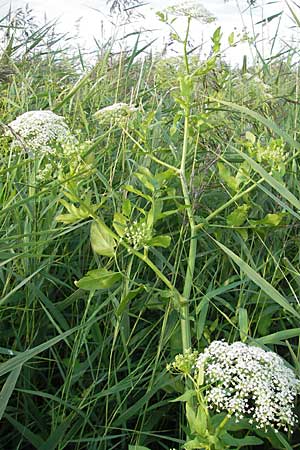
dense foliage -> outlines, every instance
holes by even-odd
[[[191,346],[201,353],[214,340],[239,341],[275,351],[299,377],[300,332],[299,169],[299,91],[298,64],[290,53],[252,67],[232,68],[220,57],[220,29],[212,37],[212,52],[206,62],[195,56],[164,58],[139,54],[139,48],[115,56],[110,47],[102,48],[94,65],[89,65],[83,56],[64,49],[65,38],[56,34],[51,25],[39,28],[19,13],[18,21],[8,22],[0,68],[1,153],[0,184],[0,267],[1,311],[0,372],[2,384],[0,408],[0,447],[6,450],[103,449],[157,450],[183,447],[188,433],[183,406],[173,400],[184,393],[185,381],[167,371],[165,366]],[[8,125],[27,111],[50,110],[63,117],[75,139],[69,145],[56,142],[52,156],[28,151],[26,142]],[[291,449],[299,444],[300,432],[260,430],[248,424],[243,431],[231,424],[228,448]]]

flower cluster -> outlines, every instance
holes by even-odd
[[[292,370],[286,367],[283,360],[276,354],[272,352],[267,352],[259,348],[247,345],[241,342],[230,344],[220,341],[213,341],[197,359],[196,368],[204,371],[204,379],[207,386],[206,397],[209,407],[218,411],[227,411],[228,415],[234,415],[237,421],[245,417],[259,428],[273,427],[276,431],[282,428],[287,432],[289,427],[293,428],[297,421],[293,412],[293,408],[296,396],[300,389],[300,382],[295,376]]]
[[[257,154],[257,158],[259,162],[266,162],[267,164],[271,165],[274,170],[279,170],[286,160],[288,156],[286,152],[284,143],[282,139],[271,139],[269,143],[265,146],[258,144]]]
[[[8,125],[8,129],[6,135],[12,137],[12,147],[20,150],[24,150],[30,156],[55,153],[55,145],[69,142],[77,140],[72,135],[63,117],[59,116],[52,112],[47,110],[48,111],[37,110],[39,111],[30,111],[23,114],[18,117]]]
[[[195,366],[197,362],[198,355],[199,355],[197,351],[191,349],[187,349],[182,356],[182,354],[177,354],[173,363],[167,365],[167,369],[168,371],[175,370],[187,375],[191,373],[192,370]]]
[[[140,222],[134,221],[132,225],[126,227],[124,235],[129,244],[133,246],[133,248],[137,250],[143,247],[146,247],[148,242],[151,238],[152,237],[150,228],[149,228],[145,222]]]
[[[256,94],[266,98],[267,99],[271,99],[272,97],[271,86],[268,84],[264,82],[262,78],[254,74],[249,73],[245,73],[242,78],[243,85],[243,89],[245,89],[248,84],[248,88],[254,89]],[[248,40],[250,39],[249,37]]]
[[[137,110],[134,106],[126,104],[127,103],[116,103],[112,105],[103,108],[97,111],[94,115],[97,119],[103,123],[109,123],[113,122],[115,124],[121,124],[133,115]]]
[[[215,18],[200,2],[191,0],[191,1],[182,2],[172,6],[169,6],[166,10],[166,12],[178,17],[182,17],[181,16],[193,18],[200,21],[204,23],[210,23],[216,20]]]

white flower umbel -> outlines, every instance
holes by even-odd
[[[133,106],[125,103],[119,102],[121,103],[116,103],[106,107],[104,107],[97,111],[94,115],[99,121],[108,123],[111,122],[119,123],[129,118],[129,117],[138,110]]]
[[[219,412],[224,411],[235,417],[237,421],[245,417],[255,424],[259,428],[273,427],[276,431],[282,428],[286,431],[294,427],[297,421],[293,411],[296,396],[300,386],[300,382],[295,376],[292,370],[286,366],[283,360],[276,354],[272,352],[267,352],[259,348],[247,345],[241,342],[230,344],[220,341],[213,341],[197,359],[196,368],[204,371],[204,380],[207,385],[206,396],[209,407]]]
[[[63,117],[55,114],[51,111],[45,110],[38,110],[36,111],[30,111],[23,114],[18,117],[8,125],[7,135],[12,137],[12,147],[26,151],[31,156],[39,154],[46,154],[53,153],[56,145],[72,141],[75,139],[72,135]]]
[[[195,19],[204,23],[211,23],[216,19],[201,3],[197,1],[188,1],[184,2],[181,2],[172,6],[167,7],[165,12],[172,14],[173,16],[180,17],[184,16],[189,17]]]

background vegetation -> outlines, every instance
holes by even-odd
[[[52,25],[37,26],[31,15],[20,12],[1,19],[5,44],[0,63],[0,108],[3,127],[25,111],[49,109],[64,117],[81,144],[82,165],[76,170],[66,163],[63,177],[52,176],[38,179],[33,160],[21,154],[16,159],[3,132],[1,139],[0,197],[0,267],[1,311],[0,374],[3,387],[0,396],[0,447],[4,449],[137,449],[178,449],[184,441],[184,415],[177,403],[169,402],[182,391],[181,382],[167,373],[165,367],[182,348],[180,327],[181,305],[148,263],[119,245],[118,256],[100,254],[91,248],[90,233],[94,206],[98,216],[112,231],[115,214],[123,212],[129,221],[150,216],[151,205],[157,205],[154,227],[156,235],[168,236],[171,245],[150,245],[147,256],[179,293],[184,289],[190,242],[187,211],[179,179],[170,168],[179,166],[184,136],[184,121],[178,80],[184,72],[183,59],[141,54],[139,45],[127,52],[115,55],[109,45],[99,49],[97,61],[91,66],[81,53],[68,50],[68,37],[57,34]],[[300,374],[299,314],[300,265],[299,226],[299,86],[297,48],[293,48],[274,58],[251,67],[233,68],[220,57],[216,33],[211,57],[205,63],[190,55],[191,70],[201,67],[193,85],[191,119],[187,140],[186,171],[192,210],[197,224],[197,249],[189,306],[192,346],[201,350],[214,340],[255,342],[279,353]],[[137,115],[121,127],[99,123],[94,115],[96,111],[115,102],[131,103],[140,109]],[[97,267],[121,273],[121,278],[95,289],[78,288],[75,283]],[[88,209],[88,214],[63,223],[56,216],[67,213],[66,204]],[[299,448],[299,431],[287,438],[291,447],[279,443],[277,448]],[[273,449],[275,444],[267,442],[256,448]]]

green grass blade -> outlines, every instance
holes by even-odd
[[[260,113],[255,112],[244,106],[241,106],[237,104],[213,98],[209,99],[213,101],[224,105],[229,107],[234,110],[247,115],[255,119],[263,124],[275,133],[282,137],[285,141],[298,150],[300,150],[300,144],[296,141],[287,133],[279,127],[276,123],[260,114]]]
[[[300,211],[300,202],[283,184],[279,182],[275,179],[261,166],[249,156],[236,148],[232,146],[229,146],[234,150],[247,161],[252,168],[254,170],[272,187],[283,197],[287,200],[296,208]]]
[[[263,278],[253,269],[244,261],[237,255],[224,245],[214,239],[213,239],[216,244],[226,253],[253,282],[258,286],[273,300],[277,303],[284,309],[289,312],[295,317],[300,319],[300,315],[289,303],[272,285]]]
[[[13,370],[12,370],[7,379],[0,393],[0,420],[1,420],[5,411],[6,407],[14,389],[21,371],[22,366],[21,364],[18,366]]]
[[[44,351],[48,349],[62,340],[69,336],[73,333],[78,330],[79,327],[75,327],[51,339],[46,342],[41,344],[34,348],[21,353],[9,360],[5,362],[0,365],[0,376],[5,375],[5,374],[14,370],[19,366],[24,364],[32,358]]]
[[[280,332],[273,333],[269,335],[261,337],[256,339],[256,342],[258,342],[264,345],[271,344],[278,344],[283,341],[291,338],[298,337],[300,336],[300,328],[293,328],[293,329],[278,331]]]

